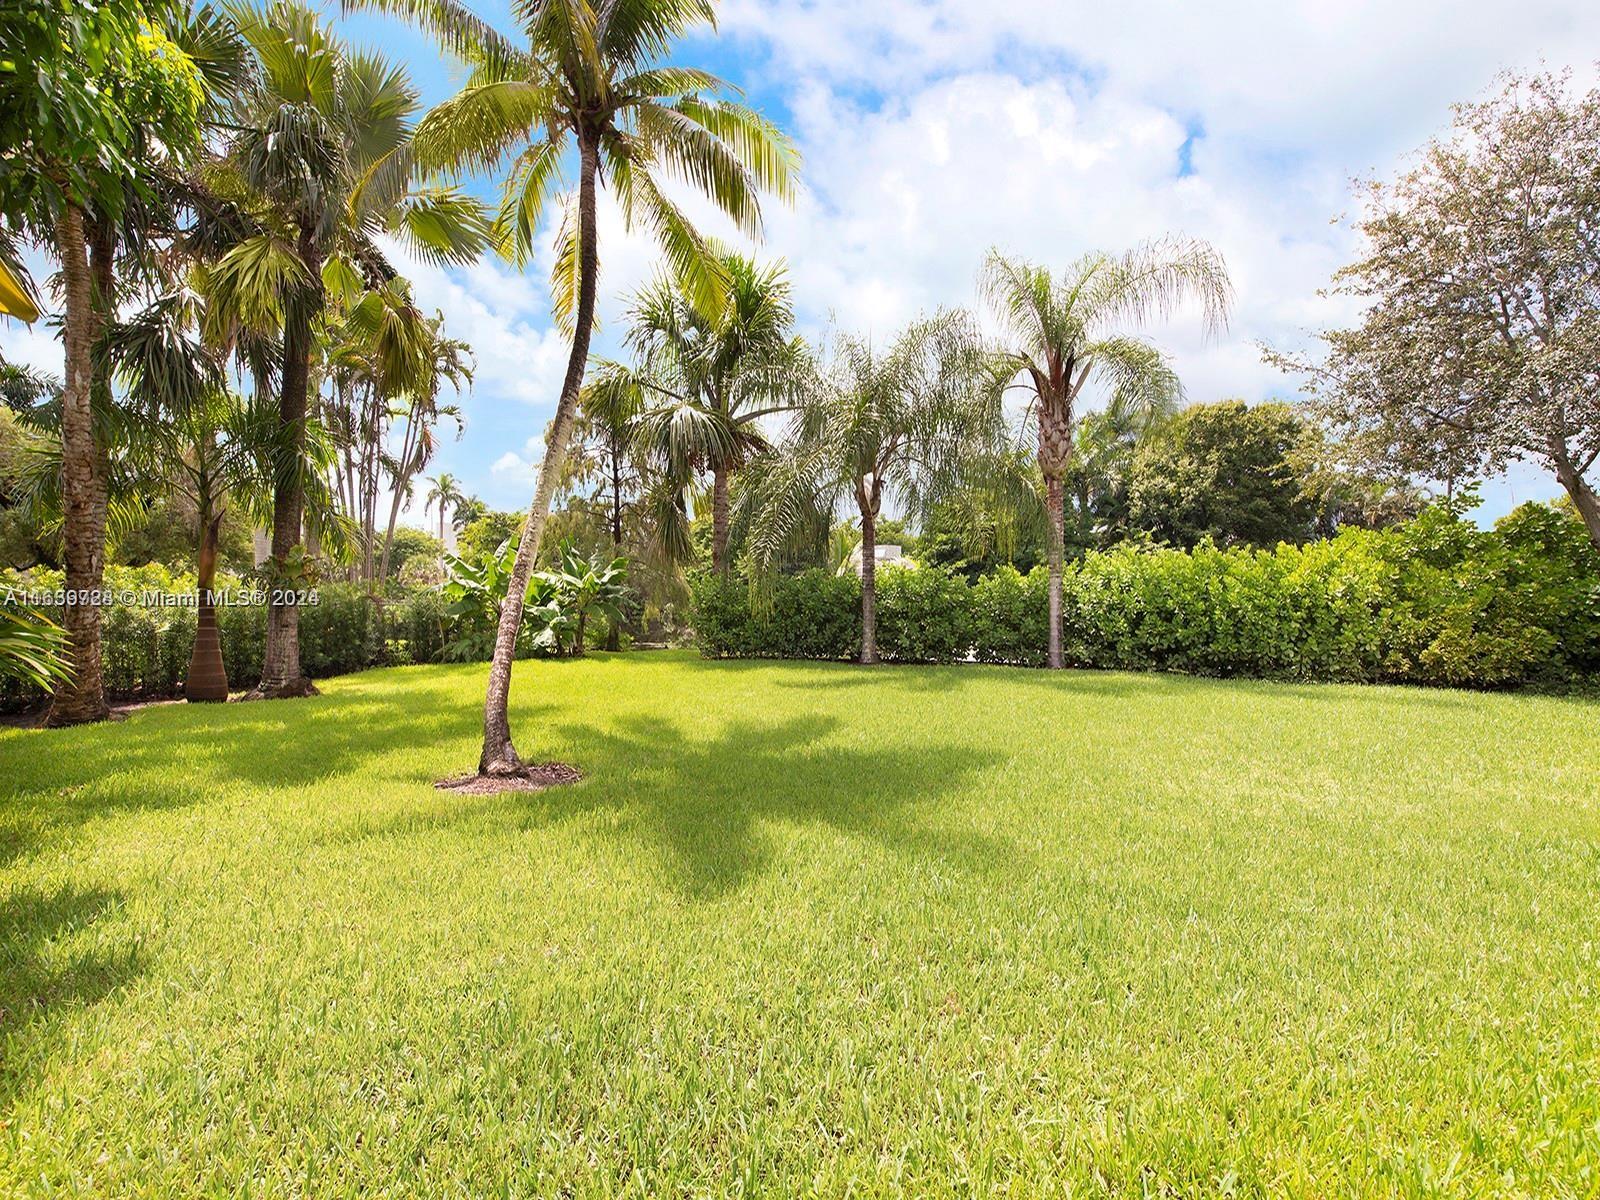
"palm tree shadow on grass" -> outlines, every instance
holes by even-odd
[[[913,859],[930,859],[967,874],[983,874],[1015,868],[1019,849],[950,820],[942,802],[965,780],[995,764],[999,755],[962,746],[840,744],[836,719],[812,715],[774,723],[735,721],[707,740],[667,723],[635,718],[606,727],[564,726],[561,734],[592,778],[590,784],[540,794],[523,820],[529,827],[588,811],[613,810],[619,819],[595,827],[605,834],[643,842],[659,856],[664,875],[678,891],[695,898],[714,898],[736,889],[772,864],[773,844],[765,829],[772,824],[817,824]]]
[[[64,887],[52,892],[19,888],[0,902],[0,1046],[0,1112],[7,1110],[36,1063],[46,1053],[62,1022],[76,1009],[105,999],[140,971],[133,935],[113,949],[61,954],[54,947],[103,921],[114,920],[122,906],[122,895],[107,890]]]

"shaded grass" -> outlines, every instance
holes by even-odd
[[[89,1194],[414,1195],[1596,1195],[1600,1182],[1600,706],[1575,700],[1109,674],[703,662],[657,653],[519,667],[513,704],[523,751],[580,765],[585,781],[543,793],[466,798],[430,787],[475,760],[482,668],[408,668],[337,679],[309,702],[146,710],[116,727],[0,736],[0,1192]]]

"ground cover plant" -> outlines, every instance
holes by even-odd
[[[1593,904],[1600,873],[1600,734],[1594,702],[1573,698],[996,668],[704,661],[682,652],[519,664],[511,702],[528,750],[581,767],[582,782],[538,793],[469,797],[431,787],[443,770],[472,767],[481,735],[482,666],[388,668],[319,682],[323,696],[275,705],[157,706],[110,726],[0,734],[0,1193],[88,1195],[1175,1195],[1584,1196],[1600,1184],[1600,953]]]

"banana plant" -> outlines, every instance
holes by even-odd
[[[621,557],[605,560],[597,556],[592,558],[581,555],[568,538],[560,545],[558,570],[539,573],[536,578],[554,589],[555,606],[569,624],[573,636],[569,653],[575,657],[584,655],[587,620],[591,613],[603,616],[615,626],[623,620],[621,605],[626,596],[626,559]],[[564,640],[558,636],[552,639],[558,654],[564,649]]]

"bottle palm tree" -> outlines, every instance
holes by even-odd
[[[628,342],[640,361],[637,368],[649,405],[639,417],[637,435],[643,450],[686,490],[702,469],[712,474],[712,566],[725,574],[728,564],[730,478],[752,455],[767,447],[757,422],[793,406],[795,384],[804,377],[805,344],[790,334],[793,312],[788,281],[781,262],[762,269],[748,257],[727,253],[720,258],[729,283],[724,300],[711,309],[700,305],[686,288],[664,279],[643,290],[631,305]]]
[[[433,34],[445,51],[466,62],[472,71],[464,90],[431,111],[418,129],[417,154],[428,167],[478,171],[509,162],[497,227],[505,251],[519,264],[531,257],[540,220],[560,192],[563,163],[576,151],[576,196],[565,196],[554,270],[558,318],[573,334],[570,353],[538,480],[514,564],[513,592],[527,587],[570,437],[588,356],[598,279],[597,192],[603,175],[628,225],[653,235],[675,276],[707,307],[719,303],[727,287],[715,255],[661,185],[667,176],[688,182],[752,237],[761,229],[760,190],[789,198],[797,168],[793,148],[775,128],[744,104],[715,97],[728,87],[708,72],[663,62],[675,43],[697,25],[714,25],[714,0],[577,0],[521,5],[522,39],[504,36],[455,0],[355,0],[356,5],[402,15]],[[522,614],[518,605],[503,606],[487,688],[480,773],[517,774],[524,768],[513,747],[508,712],[510,673]]]
[[[240,8],[235,16],[256,60],[259,82],[239,108],[236,133],[213,183],[233,187],[229,196],[253,222],[256,230],[222,255],[211,272],[218,297],[251,324],[282,328],[283,360],[278,389],[279,417],[288,439],[274,485],[271,560],[277,597],[270,607],[263,677],[253,697],[280,697],[314,692],[300,666],[297,605],[285,596],[300,549],[306,481],[303,434],[308,419],[316,328],[325,315],[330,292],[355,292],[362,278],[381,283],[394,275],[373,238],[390,231],[431,262],[458,263],[474,260],[488,242],[489,221],[476,203],[454,188],[430,186],[413,150],[411,117],[418,103],[404,72],[374,54],[351,51],[329,31],[315,12],[289,0],[279,0],[264,9]]]
[[[445,530],[447,511],[455,509],[465,498],[455,477],[448,472],[443,472],[429,481],[430,487],[425,496],[424,514],[436,506],[438,510],[439,522],[439,538],[442,546],[445,540]]]
[[[1208,331],[1225,325],[1232,293],[1223,259],[1204,242],[1168,238],[1144,244],[1119,256],[1094,251],[1074,261],[1057,279],[1045,268],[991,251],[980,274],[979,288],[1002,327],[1011,377],[1023,376],[1037,426],[1037,459],[1045,481],[1049,531],[1049,667],[1061,668],[1061,616],[1064,549],[1064,478],[1071,462],[1075,406],[1091,378],[1108,386],[1115,403],[1140,405],[1169,402],[1181,394],[1181,386],[1165,357],[1149,342],[1125,333],[1122,328],[1171,311],[1190,297],[1200,301]]]
[[[794,418],[790,439],[774,454],[754,465],[742,502],[749,507],[751,557],[758,579],[769,572],[800,530],[830,516],[842,502],[853,501],[860,519],[862,639],[859,662],[876,664],[876,527],[885,499],[894,499],[908,511],[924,511],[958,483],[966,466],[993,453],[1005,435],[1000,388],[992,386],[987,354],[968,316],[948,311],[910,325],[884,350],[863,337],[839,336],[830,366],[804,395]]]

